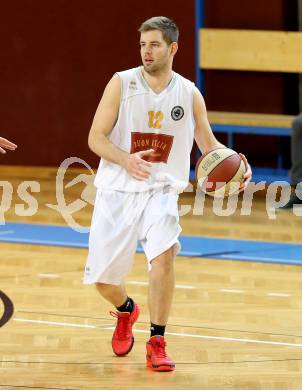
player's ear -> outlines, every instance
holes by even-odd
[[[171,54],[174,56],[176,53],[178,49],[178,43],[176,42],[172,42],[171,45]]]

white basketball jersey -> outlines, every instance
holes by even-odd
[[[193,145],[195,124],[193,114],[193,100],[194,84],[175,72],[172,79],[166,89],[157,94],[149,87],[142,75],[141,67],[131,69],[117,73],[121,81],[121,98],[118,118],[109,138],[119,148],[129,153],[150,149],[154,149],[154,155],[145,160],[152,162],[151,174],[147,181],[139,181],[131,177],[124,168],[111,162],[101,159],[94,185],[103,190],[114,190],[132,192],[143,191],[168,185],[181,192],[188,184],[190,167],[190,153]]]

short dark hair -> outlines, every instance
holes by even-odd
[[[166,17],[162,16],[156,16],[158,17],[153,17],[149,19],[142,23],[138,31],[142,33],[147,31],[158,30],[162,32],[163,38],[167,43],[169,45],[173,42],[178,42],[179,35],[179,31],[177,26],[174,21]]]

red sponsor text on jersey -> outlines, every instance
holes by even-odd
[[[168,158],[172,147],[173,141],[174,136],[163,134],[151,133],[131,132],[131,152],[129,153],[134,153],[150,149],[154,149],[154,153],[152,155],[143,157],[146,161],[155,162],[160,162],[167,163]]]

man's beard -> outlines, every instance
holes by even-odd
[[[155,74],[163,67],[158,65],[153,66],[153,64],[150,66],[143,65],[145,72],[149,74]]]
[[[151,75],[155,75],[160,73],[168,68],[168,60],[167,62],[164,58],[163,60],[159,61],[155,64],[154,62],[150,65],[148,66],[144,64],[143,65],[145,72]]]

